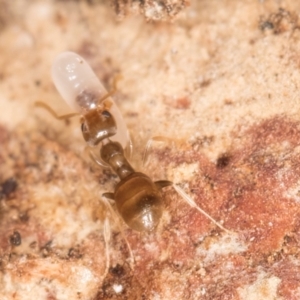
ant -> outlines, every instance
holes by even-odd
[[[161,180],[153,182],[148,176],[143,173],[135,171],[127,159],[126,154],[132,147],[129,134],[123,118],[117,106],[111,97],[116,92],[116,85],[112,91],[108,93],[87,62],[77,54],[72,52],[63,52],[55,60],[52,67],[52,78],[57,89],[66,102],[77,112],[59,117],[47,104],[38,101],[35,105],[45,108],[57,119],[67,119],[77,115],[81,115],[81,128],[83,136],[88,146],[92,159],[97,163],[103,166],[109,166],[118,176],[120,180],[113,193],[104,193],[103,196],[115,201],[118,212],[128,226],[134,230],[139,231],[152,231],[157,225],[161,217],[163,210],[161,190],[165,187],[172,186],[183,198],[192,207],[198,210],[224,231],[228,231],[205,212],[197,206],[195,202],[177,185],[167,180]]]

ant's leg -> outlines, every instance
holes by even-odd
[[[125,149],[124,148],[125,157],[128,158],[129,162],[131,160],[133,151],[133,143],[131,139],[132,138],[130,138],[128,143]]]
[[[218,222],[214,219],[207,213],[197,205],[193,199],[185,193],[185,191],[177,184],[173,184],[173,187],[176,191],[188,205],[189,205],[197,210],[211,221],[217,226],[221,229],[228,233],[234,233],[224,227]]]
[[[153,142],[165,142],[169,143],[175,141],[172,139],[167,137],[161,136],[155,136],[151,138],[150,138],[147,143],[143,154],[143,158],[142,163],[143,161],[143,166],[144,166],[148,157],[148,154]]]
[[[46,110],[55,118],[59,120],[63,120],[71,118],[75,116],[79,116],[79,114],[77,113],[72,113],[60,116],[48,105],[45,103],[38,101],[33,104],[37,107],[40,107]]]
[[[103,232],[105,247],[106,265],[105,270],[103,276],[104,279],[107,276],[110,265],[110,258],[109,243],[111,239],[111,230],[109,222],[107,218],[104,221]]]
[[[227,229],[214,219],[206,212],[198,206],[194,200],[176,183],[172,183],[171,181],[166,180],[163,180],[159,181],[154,182],[159,189],[169,186],[172,186],[175,190],[189,206],[196,209],[197,210],[206,217],[217,226],[224,231],[228,233],[233,233],[233,232]],[[161,136],[157,136],[152,138],[147,142],[143,158],[143,164],[144,166],[147,157],[147,153],[149,150],[153,142],[173,142],[177,140]]]
[[[102,161],[98,155],[99,150],[97,149],[99,148],[95,148],[88,146],[87,145],[84,149],[84,153],[86,157],[87,156],[96,164],[102,167],[103,168],[110,168],[110,166]]]
[[[133,269],[135,262],[134,256],[130,245],[128,241],[125,236],[123,227],[122,226],[120,223],[120,217],[114,210],[112,206],[109,202],[108,199],[112,199],[109,197],[113,194],[111,193],[105,193],[101,196],[103,196],[103,201],[111,215],[111,216],[118,227],[122,237],[126,244],[127,248],[129,252],[130,260],[130,265],[131,269]]]
[[[166,180],[161,180],[154,182],[155,185],[160,189],[161,189],[168,186],[172,186],[173,184],[173,182]]]
[[[113,95],[117,92],[117,86],[118,80],[119,82],[122,78],[122,75],[118,74],[114,77],[113,83],[113,87],[112,90],[111,90],[100,99],[99,98],[99,103],[103,102],[105,100]]]

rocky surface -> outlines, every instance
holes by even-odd
[[[112,7],[96,1],[1,1],[0,6],[0,240],[0,299],[20,299],[235,299],[300,299],[299,258],[300,174],[299,61],[299,5],[294,1],[195,1],[166,23],[146,22],[144,16],[129,15],[120,22]],[[67,50],[76,51],[87,60],[108,89],[117,73],[123,74],[115,99],[126,121],[134,143],[133,165],[155,180],[168,179],[178,184],[197,204],[228,230],[221,229],[185,202],[171,186],[164,190],[164,210],[162,219],[156,230],[150,233],[137,233],[126,227],[100,195],[112,191],[118,180],[110,170],[97,167],[86,156],[78,118],[59,122],[43,110],[33,106],[35,101],[44,101],[61,114],[71,112],[53,87],[50,75],[51,64],[57,53]],[[141,159],[149,138],[159,136],[151,145],[144,166]]]

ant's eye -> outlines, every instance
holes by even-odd
[[[109,118],[111,115],[108,111],[103,111],[102,114],[103,117]]]
[[[87,127],[85,123],[83,123],[82,122],[81,127],[82,132],[87,132]]]
[[[90,139],[90,134],[87,126],[85,122],[84,121],[81,125],[81,128],[83,136],[86,142],[88,142]]]

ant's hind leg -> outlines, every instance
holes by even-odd
[[[103,201],[107,208],[112,218],[117,225],[119,229],[119,231],[122,237],[125,242],[129,253],[129,257],[130,265],[131,269],[133,270],[135,262],[133,252],[129,243],[129,242],[125,236],[123,227],[122,226],[120,223],[120,216],[116,213],[111,205],[108,200],[108,199],[112,199],[109,197],[113,197],[112,194],[113,193],[105,193],[101,196],[103,196]]]
[[[33,104],[37,107],[40,107],[46,110],[56,119],[60,120],[64,120],[80,115],[77,113],[72,113],[64,115],[59,116],[49,105],[45,103],[40,101],[37,101]]]
[[[109,222],[107,218],[104,220],[103,231],[104,241],[105,247],[106,265],[105,270],[103,276],[104,279],[107,275],[109,270],[110,264],[110,254],[109,245],[111,238],[111,230]]]

